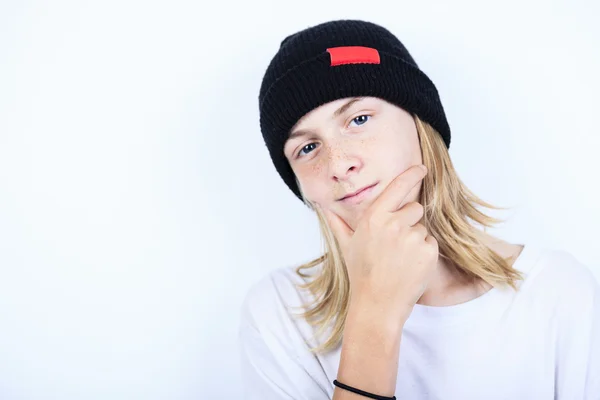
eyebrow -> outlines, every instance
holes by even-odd
[[[348,110],[351,106],[357,102],[364,100],[364,97],[354,97],[347,102],[338,109],[333,113],[333,117],[336,118]],[[289,135],[287,140],[290,140],[297,137],[302,136],[310,132],[303,130],[298,130],[293,132]]]
[[[363,100],[365,98],[363,97],[354,97],[343,105],[337,110],[335,111],[333,115],[334,117],[338,117],[339,116],[345,112],[355,103]]]

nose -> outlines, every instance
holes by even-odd
[[[361,169],[363,165],[360,157],[356,154],[348,152],[349,150],[341,147],[329,148],[329,168],[331,177],[336,181],[344,181],[358,173]]]

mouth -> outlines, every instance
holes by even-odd
[[[373,189],[378,183],[378,182],[371,185],[362,188],[352,193],[350,193],[339,199],[338,201],[343,202],[341,203],[355,204],[363,200]]]

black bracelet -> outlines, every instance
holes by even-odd
[[[354,393],[367,397],[378,400],[396,400],[396,397],[394,396],[391,397],[381,396],[367,392],[351,387],[340,382],[336,380],[333,381],[333,382],[335,386],[336,386]]]

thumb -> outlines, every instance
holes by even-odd
[[[318,206],[319,210],[321,211],[325,218],[327,222],[329,227],[333,233],[336,239],[342,248],[344,252],[348,245],[348,244],[354,233],[351,227],[339,216],[334,212],[324,208]]]

